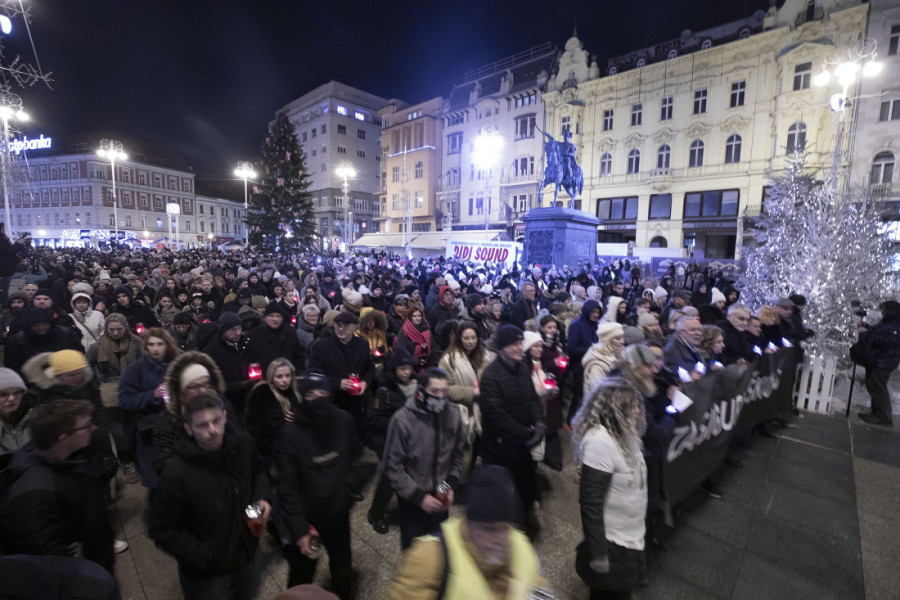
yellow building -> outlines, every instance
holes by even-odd
[[[441,219],[436,202],[436,185],[441,172],[441,139],[440,120],[443,100],[439,97],[411,106],[399,100],[393,100],[378,112],[382,121],[381,150],[381,189],[379,213],[375,220],[379,222],[379,231],[394,233],[412,232],[417,233],[435,231]]]

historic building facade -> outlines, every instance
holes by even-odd
[[[381,139],[381,181],[380,208],[377,220],[380,230],[389,233],[421,233],[435,231],[441,219],[436,201],[436,186],[441,169],[441,134],[440,121],[442,101],[439,97],[412,106],[398,100],[393,100],[379,112],[382,124]]]
[[[864,34],[868,5],[855,0],[787,0],[780,9],[774,6],[745,19],[700,32],[685,31],[681,37],[611,59],[602,73],[574,35],[569,41],[544,95],[548,128],[558,137],[566,127],[571,133],[585,177],[582,208],[602,219],[597,241],[618,242],[634,241],[640,247],[685,247],[696,256],[711,258],[740,258],[745,218],[757,215],[767,186],[784,170],[789,149],[804,148],[807,167],[819,173],[831,164],[835,118],[828,106],[829,89],[812,86],[812,78],[832,49],[854,42]],[[553,193],[545,189],[543,196],[545,206]]]
[[[539,205],[539,184],[543,177],[541,128],[544,122],[543,88],[559,53],[551,43],[545,43],[466,73],[462,82],[455,84],[448,98],[444,100],[441,118],[442,140],[442,168],[438,183],[439,226],[444,229],[465,230],[487,229],[512,231],[527,211]],[[492,164],[479,164],[475,149],[480,136],[494,136],[496,155],[489,157]]]
[[[311,182],[308,192],[312,195],[314,210],[323,247],[335,248],[339,242],[378,230],[376,217],[379,190],[381,121],[377,112],[388,104],[388,100],[335,81],[331,81],[303,95],[281,108],[293,124],[301,146],[304,151]],[[345,201],[343,190],[344,180],[337,168],[351,166],[357,175],[347,179],[349,198]]]
[[[21,151],[17,181],[10,187],[12,232],[28,231],[37,245],[72,246],[96,245],[109,242],[115,235],[117,215],[120,242],[148,246],[168,237],[167,205],[177,204],[179,212],[177,217],[178,241],[181,246],[195,246],[212,242],[205,236],[211,232],[216,237],[243,238],[243,205],[219,198],[209,198],[203,202],[203,214],[198,207],[194,172],[178,151],[171,147],[123,137],[97,134],[55,138],[47,148]],[[100,139],[111,136],[122,142],[127,158],[115,162],[116,206],[114,202],[111,166],[108,160],[97,155]],[[228,218],[206,219],[206,212],[226,210],[230,211]]]

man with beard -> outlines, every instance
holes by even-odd
[[[132,331],[136,331],[139,324],[144,328],[155,327],[159,327],[160,325],[156,317],[148,306],[134,301],[134,295],[132,289],[127,286],[119,286],[114,290],[115,303],[110,312],[123,314],[128,322],[129,327]]]
[[[282,309],[277,303],[271,303],[266,306],[263,323],[249,332],[248,336],[247,353],[249,362],[259,364],[263,373],[266,373],[269,363],[276,358],[283,357],[289,360],[296,367],[302,368],[306,361],[306,357],[303,348]]]
[[[174,456],[162,471],[157,491],[153,500],[150,535],[159,547],[177,559],[185,596],[199,598],[229,598],[247,600],[255,597],[258,591],[260,572],[256,553],[258,540],[250,526],[245,508],[254,503],[261,512],[255,520],[264,528],[270,512],[270,485],[254,443],[249,436],[228,422],[223,400],[212,394],[200,394],[183,403],[183,428],[187,435],[177,438]]]
[[[22,318],[23,330],[13,335],[5,343],[4,366],[19,372],[27,360],[41,353],[68,349],[83,350],[80,340],[75,340],[68,330],[55,324],[52,310],[48,308],[31,308],[23,312]]]
[[[312,582],[318,564],[313,545],[315,536],[328,552],[332,584],[337,595],[343,600],[350,600],[353,596],[351,543],[349,511],[351,506],[351,446],[353,442],[353,422],[350,415],[331,404],[331,386],[328,376],[318,370],[309,370],[300,376],[297,387],[303,401],[292,423],[285,426],[281,433],[279,472],[279,497],[292,544],[284,546],[284,554],[289,566],[288,587]]]
[[[546,585],[535,550],[525,535],[518,530],[522,511],[512,478],[505,468],[494,465],[483,465],[474,470],[467,491],[466,516],[452,518],[442,523],[438,534],[423,536],[405,553],[386,596],[386,600],[403,600],[411,598],[448,598],[471,599],[504,598],[512,600],[526,600],[532,597],[532,589]]]
[[[237,413],[237,417],[243,417],[244,400],[256,381],[249,379],[249,362],[246,355],[247,338],[243,335],[241,318],[234,312],[223,311],[218,320],[219,334],[202,350],[205,354],[209,355],[217,365],[222,373],[226,383],[226,396]]]

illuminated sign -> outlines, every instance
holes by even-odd
[[[44,137],[42,133],[39,138],[30,139],[26,137],[10,141],[8,145],[9,151],[19,154],[22,150],[29,150],[48,149],[52,147],[52,138],[48,137]]]

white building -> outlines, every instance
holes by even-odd
[[[318,231],[322,237],[323,247],[334,247],[352,228],[353,238],[378,229],[373,219],[377,213],[380,167],[380,144],[381,122],[376,111],[387,104],[388,100],[335,81],[331,81],[303,95],[281,108],[294,125],[297,136],[306,156],[306,163],[312,182],[308,190],[312,195]],[[344,179],[336,173],[341,165],[352,165],[357,177],[348,179],[349,202],[345,203],[343,191]]]
[[[442,170],[438,184],[438,225],[444,229],[464,230],[499,229],[512,233],[516,224],[521,225],[521,215],[539,205],[539,184],[543,178],[541,129],[544,123],[543,88],[559,54],[555,47],[548,42],[466,73],[462,82],[455,84],[442,109]],[[499,151],[492,169],[476,164],[473,154],[476,138],[487,133],[500,139]]]
[[[827,106],[831,91],[810,84],[829,52],[864,35],[868,5],[857,0],[786,0],[782,7],[704,31],[685,31],[681,37],[611,59],[601,77],[597,64],[590,64],[577,36],[570,39],[544,95],[548,126],[557,134],[569,127],[585,179],[582,208],[601,218],[598,242],[635,242],[638,247],[684,247],[707,258],[740,258],[745,218],[757,214],[770,179],[784,172],[788,147],[804,146],[809,168],[819,173],[831,163],[835,117]],[[545,205],[553,192],[543,191]]]
[[[30,232],[35,244],[62,247],[106,244],[114,237],[117,215],[120,241],[129,245],[149,247],[155,243],[166,243],[169,230],[166,205],[174,204],[179,207],[179,215],[173,218],[173,229],[180,231],[176,242],[183,247],[198,246],[204,233],[219,234],[225,224],[236,239],[243,237],[243,206],[229,204],[230,216],[215,227],[204,218],[207,208],[205,201],[202,215],[196,203],[195,176],[190,166],[175,148],[104,133],[53,138],[48,147],[21,151],[16,167],[19,172],[16,183],[10,187],[12,232]],[[103,138],[121,141],[127,158],[115,161],[115,199],[114,203],[112,174],[109,159],[99,157],[96,151]],[[226,200],[208,199],[218,209]]]

